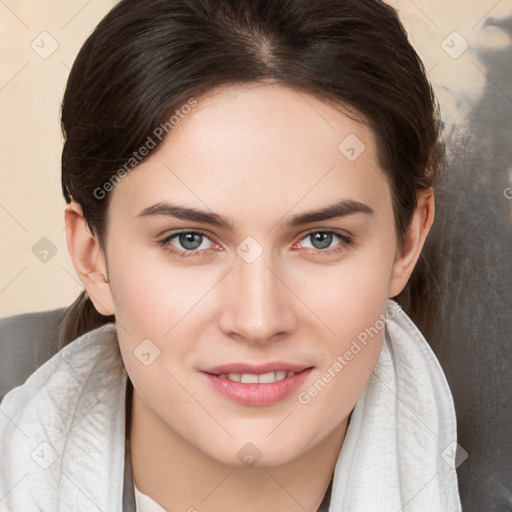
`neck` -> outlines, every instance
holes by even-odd
[[[149,496],[167,510],[199,511],[204,512],[215,511],[232,512],[247,509],[247,503],[251,503],[251,512],[292,512],[317,511],[328,487],[343,443],[348,423],[347,419],[315,447],[286,464],[272,467],[237,467],[224,464],[196,448],[162,422],[145,404],[135,389],[133,395],[131,428],[129,432],[132,461],[132,472],[135,483],[140,491]]]

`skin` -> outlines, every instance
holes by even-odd
[[[368,126],[356,122],[322,100],[277,84],[264,83],[224,87],[198,99],[198,105],[174,128],[161,147],[122,180],[111,193],[105,253],[88,230],[79,204],[73,202],[65,208],[68,247],[76,270],[100,314],[115,314],[121,355],[134,386],[132,443],[134,479],[138,488],[169,510],[239,511],[251,503],[251,511],[317,510],[330,480],[347,430],[348,418],[377,361],[381,345],[381,331],[307,404],[301,404],[296,396],[317,381],[365,328],[373,325],[385,311],[388,297],[395,297],[406,285],[434,219],[434,200],[432,188],[418,193],[418,206],[403,244],[397,242],[389,184],[378,163],[374,137]],[[226,398],[210,386],[201,370],[232,362],[264,363],[270,361],[285,361],[314,367],[306,382],[290,396],[270,406],[243,405]],[[222,215],[233,223],[233,230],[166,216],[136,217],[143,208],[164,200]],[[359,213],[293,227],[284,226],[293,215],[321,209],[342,199],[358,200],[373,209],[373,214]],[[192,258],[178,258],[157,242],[183,229],[208,233]],[[337,147],[351,133],[365,143],[366,150],[351,163]],[[148,337],[159,348],[161,354],[147,367],[132,352]],[[235,249],[250,235],[264,251],[249,264]],[[308,235],[312,232],[335,230],[354,239],[351,245],[334,235],[326,249]],[[246,467],[236,455],[250,441],[262,456],[254,467]],[[187,252],[177,236],[166,243],[168,249]]]

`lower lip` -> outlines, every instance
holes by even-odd
[[[232,381],[226,378],[220,378],[215,375],[204,373],[215,389],[225,396],[241,404],[255,406],[263,406],[275,403],[287,397],[299,388],[307,378],[313,369],[309,368],[290,377],[271,383],[256,384],[256,383],[245,384],[238,382]]]

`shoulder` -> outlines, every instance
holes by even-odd
[[[124,442],[119,442],[123,437],[125,417],[120,404],[124,403],[127,377],[119,349],[115,324],[109,323],[85,333],[57,350],[61,312],[54,311],[37,318],[30,318],[26,323],[20,318],[12,318],[0,326],[0,334],[13,330],[14,335],[4,336],[2,342],[7,361],[0,356],[2,367],[9,369],[12,379],[2,390],[4,395],[0,404],[0,440],[2,455],[0,459],[0,494],[7,497],[6,505],[11,510],[57,510],[57,503],[75,504],[81,510],[89,509],[91,501],[102,504],[102,510],[109,509],[108,504],[100,501],[111,496],[102,486],[113,474],[115,480],[122,466]],[[60,476],[76,473],[77,454],[85,453],[91,470],[84,482],[88,487],[79,489]],[[22,355],[20,361],[13,356],[10,347],[18,341],[22,336],[26,350],[30,351],[30,345],[36,343],[44,357],[30,358],[34,369],[28,368]],[[13,387],[15,380],[22,381]],[[43,336],[41,326],[47,331]],[[23,485],[17,485],[23,479]],[[52,356],[42,361],[53,352]]]
[[[10,390],[24,383],[27,378],[38,368],[60,350],[58,344],[61,325],[66,312],[66,307],[52,310],[18,314],[0,319],[0,402]]]

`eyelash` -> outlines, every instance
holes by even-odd
[[[172,234],[159,241],[159,244],[167,251],[179,258],[190,258],[201,257],[203,252],[208,251],[208,249],[183,251],[177,250],[173,248],[169,245],[169,241],[183,234],[198,234],[203,236],[214,243],[208,234],[200,230],[183,230]],[[315,233],[333,234],[334,235],[341,239],[340,244],[331,249],[313,249],[307,248],[303,250],[317,254],[329,254],[340,253],[350,246],[354,243],[353,237],[335,230],[323,230],[318,229],[310,231],[301,237],[300,241]]]

